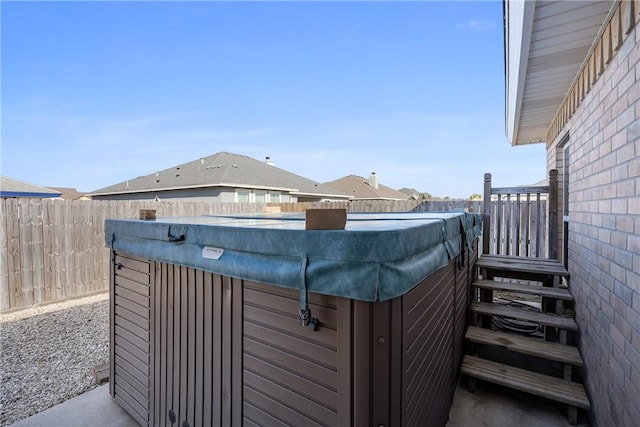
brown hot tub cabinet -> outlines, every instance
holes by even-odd
[[[140,425],[181,426],[301,425],[356,426],[438,426],[446,423],[460,364],[469,286],[472,277],[479,217],[463,213],[350,215],[346,229],[339,232],[308,232],[298,217],[232,218],[174,218],[151,223],[140,221],[107,221],[107,242],[112,248],[111,293],[111,395]],[[399,295],[381,300],[380,295],[389,295],[383,284],[359,281],[396,278],[399,282],[434,270],[412,285],[392,287]],[[299,314],[306,296],[312,317],[318,319],[318,328],[302,325]],[[375,249],[382,243],[398,245],[399,259],[389,260],[383,257],[394,252]],[[303,284],[296,290],[283,268],[289,262]],[[341,283],[335,287],[314,281],[319,273]],[[345,283],[355,287],[375,286],[375,293],[344,290]],[[418,241],[426,238],[441,242],[427,249]],[[350,260],[349,251],[376,252]],[[320,242],[320,248],[304,249],[310,238]],[[271,269],[283,284],[268,284]],[[365,264],[377,264],[370,272],[357,270]],[[257,241],[259,252],[243,252]],[[400,243],[414,232],[413,245]],[[344,275],[352,271],[358,282],[352,283]],[[283,245],[274,249],[272,235]],[[326,248],[328,241],[336,245],[332,251]],[[216,265],[227,256],[228,265]],[[299,255],[282,254],[283,248]],[[320,293],[322,284],[331,294]],[[392,271],[404,268],[412,273]],[[385,233],[401,234],[398,239]],[[249,263],[253,268],[237,267]]]

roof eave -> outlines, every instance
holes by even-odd
[[[301,191],[294,191],[290,192],[291,195],[302,196],[316,197],[335,198],[345,199],[347,200],[351,199],[351,196],[338,194],[322,193],[303,192]]]
[[[506,130],[507,136],[512,145],[523,145],[535,142],[543,142],[544,139],[524,141],[518,138],[518,130],[524,90],[535,12],[536,0],[522,2],[509,2],[504,6],[505,44],[506,86],[505,90],[506,104]],[[509,43],[513,39],[517,43]]]
[[[218,187],[229,188],[245,188],[278,191],[294,192],[298,190],[293,188],[271,186],[239,184],[235,183],[215,183],[217,184],[204,185],[178,186],[148,189],[130,190],[123,190],[104,192],[96,192],[88,193],[87,196],[104,196],[109,195],[132,194],[159,192],[181,190],[204,188],[214,188]]]

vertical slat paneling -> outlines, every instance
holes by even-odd
[[[222,342],[223,340],[223,310],[225,290],[223,285],[222,276],[218,275],[213,275],[213,281],[214,285],[213,304],[214,309],[213,314],[214,319],[213,332],[213,382],[214,388],[212,393],[213,397],[212,401],[213,405],[212,414],[214,424],[222,424],[223,381],[222,377],[223,361],[222,362],[223,352]]]
[[[152,349],[153,367],[153,381],[152,385],[153,399],[151,402],[152,413],[151,424],[156,425],[163,425],[160,414],[164,413],[162,395],[163,387],[166,387],[166,381],[164,380],[163,369],[166,370],[162,363],[164,359],[162,355],[163,346],[166,347],[166,326],[163,322],[166,318],[166,265],[158,262],[154,262],[155,274],[155,279],[151,286],[154,286],[153,319],[154,345]]]
[[[232,425],[241,425],[243,417],[242,411],[243,403],[243,358],[244,354],[243,350],[244,330],[244,304],[243,281],[234,277],[232,280],[232,300],[231,327],[232,335],[231,346],[232,344],[231,353],[232,360],[231,375],[232,388],[231,397],[231,415]]]
[[[186,345],[188,357],[187,358],[187,373],[186,371],[187,385],[186,391],[187,395],[187,411],[185,419],[188,420],[190,425],[195,425],[195,402],[202,394],[196,391],[196,342],[198,339],[196,327],[196,323],[197,305],[195,296],[197,285],[195,269],[190,268],[188,271],[188,286],[187,290],[188,298],[188,308],[187,345]]]
[[[222,368],[221,372],[222,390],[221,402],[222,402],[221,414],[222,418],[222,425],[231,425],[231,408],[232,382],[231,378],[232,364],[231,355],[232,357],[232,335],[227,331],[232,331],[231,315],[232,297],[232,289],[231,278],[227,276],[222,276],[222,283],[223,292],[222,299],[222,338],[221,342],[222,358]]]
[[[214,313],[220,313],[214,302],[214,288],[213,275],[209,273],[205,273],[203,279],[203,287],[202,292],[204,300],[203,303],[203,366],[202,376],[203,382],[203,395],[202,402],[203,406],[202,425],[213,425],[219,423],[219,418],[214,418],[212,414],[215,400],[213,393],[214,384],[220,384],[214,380],[214,364],[213,360],[215,336],[213,331],[215,326],[220,323],[214,320]]]
[[[391,324],[391,303],[388,301],[373,303],[373,334],[374,340],[372,344],[372,381],[374,385],[372,400],[372,423],[375,425],[390,425],[390,366]]]
[[[357,300],[352,303],[354,308],[353,323],[354,338],[353,345],[353,410],[354,414],[353,421],[353,426],[366,426],[371,425],[371,391],[373,386],[372,382],[371,367],[371,359],[370,354],[373,343],[372,328],[372,304],[362,301]],[[339,398],[346,398],[343,395]]]
[[[195,362],[190,374],[194,376],[194,396],[193,401],[194,421],[195,425],[203,425],[204,404],[204,389],[203,387],[204,381],[203,377],[204,373],[204,346],[205,336],[203,331],[205,327],[204,323],[205,319],[204,310],[205,305],[204,296],[204,278],[205,272],[198,270],[195,271],[194,296],[195,300],[194,327],[192,330],[195,335],[195,341],[193,351],[196,351],[194,356]]]
[[[353,301],[346,298],[337,298],[337,327],[338,341],[337,346],[338,366],[337,372],[338,376],[337,387],[337,415],[338,413],[337,425],[349,425],[352,423],[353,409],[353,395],[352,390],[354,386],[352,373],[354,365],[352,344],[354,339],[353,322]]]
[[[157,383],[160,383],[161,391],[161,400],[160,409],[158,416],[160,426],[167,426],[167,420],[168,412],[172,407],[172,388],[173,382],[170,373],[172,368],[173,342],[173,266],[162,263],[162,300],[163,300],[161,312],[165,316],[160,319],[162,331],[161,339],[160,358],[159,362],[161,371],[160,377]]]
[[[181,316],[181,287],[180,266],[172,265],[173,271],[173,317],[173,342],[170,343],[170,350],[173,353],[171,359],[173,363],[169,365],[168,369],[172,377],[171,392],[172,390],[172,399],[169,408],[175,415],[178,425],[181,425],[180,410],[180,378],[181,330],[180,326]]]
[[[180,325],[180,368],[179,372],[180,388],[180,406],[178,422],[182,425],[184,421],[189,421],[188,406],[189,389],[188,388],[188,360],[189,338],[188,319],[190,311],[188,295],[190,287],[192,287],[191,276],[186,267],[180,267],[180,300],[181,304]]]

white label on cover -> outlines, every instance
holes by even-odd
[[[223,252],[224,252],[222,248],[208,247],[203,247],[202,252],[203,259],[204,258],[218,260],[222,256]]]

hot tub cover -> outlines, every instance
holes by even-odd
[[[214,273],[295,289],[368,301],[386,300],[403,295],[432,273],[445,266],[466,249],[471,249],[475,238],[481,234],[481,215],[462,212],[439,212],[435,213],[349,213],[345,230],[305,230],[304,214],[278,214],[182,217],[163,218],[153,221],[108,219],[105,224],[106,242],[114,251],[157,261],[191,267]]]

